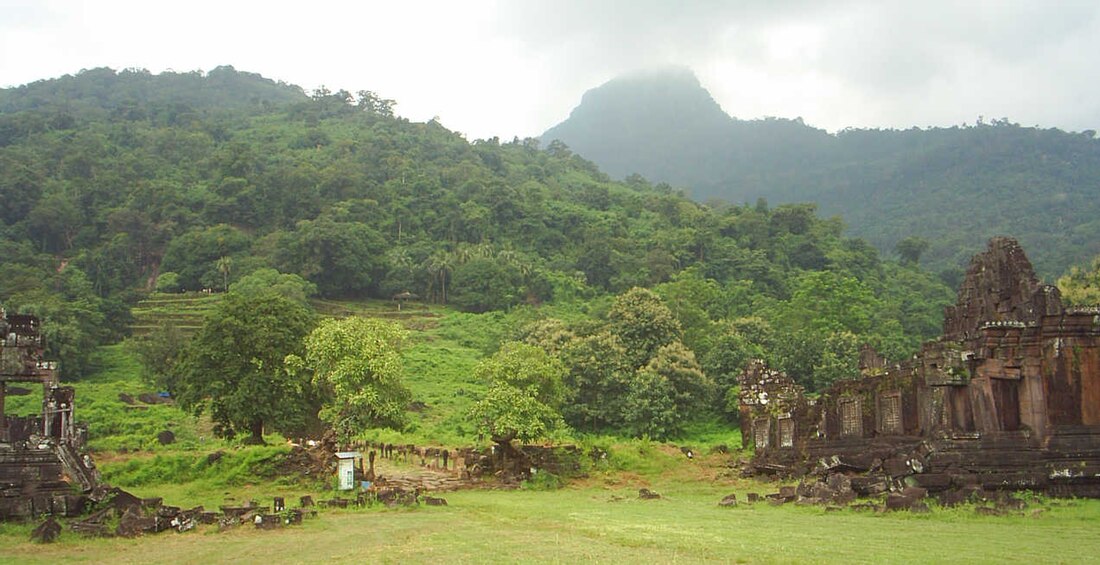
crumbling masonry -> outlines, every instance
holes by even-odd
[[[844,474],[852,477],[852,489],[861,494],[873,494],[910,485],[938,492],[965,488],[1044,491],[1052,495],[1100,497],[1100,308],[1063,308],[1057,288],[1040,283],[1018,242],[1009,238],[993,238],[986,251],[973,258],[955,304],[945,309],[944,336],[926,344],[912,360],[891,365],[868,348],[861,354],[861,378],[837,382],[814,400],[789,378],[755,361],[740,377],[740,417],[744,443],[757,449],[748,471],[789,476]]]
[[[89,497],[98,487],[98,474],[90,460],[80,453],[87,436],[86,428],[74,422],[74,392],[72,387],[58,385],[56,363],[44,359],[44,340],[36,317],[25,315],[8,314],[0,307],[0,520],[31,517],[46,514],[73,516],[82,512]],[[13,383],[41,385],[43,393],[42,408],[40,414],[22,417],[5,415],[4,398],[10,393],[27,393],[32,391],[9,386]]]

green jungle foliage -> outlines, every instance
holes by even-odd
[[[365,428],[381,425],[401,428],[406,420],[406,409],[412,396],[402,381],[403,367],[400,346],[409,333],[396,322],[362,317],[323,320],[306,338],[304,358],[291,354],[284,360],[291,375],[312,372],[313,382],[323,403],[318,416],[343,438],[352,437]]]
[[[309,308],[272,291],[251,295],[229,292],[215,311],[210,315],[171,368],[175,378],[169,389],[178,399],[182,406],[198,415],[208,410],[216,425],[215,432],[231,438],[238,432],[249,432],[253,443],[263,443],[264,428],[285,432],[302,428],[309,410],[311,395],[308,380],[304,375],[287,371],[284,366],[286,356],[303,354],[303,341],[314,325],[314,316]]]
[[[1019,125],[1005,118],[986,120],[979,116],[971,125],[903,129],[845,129],[832,134],[805,124],[801,119],[733,119],[711,97],[690,70],[680,68],[620,77],[588,92],[569,118],[541,136],[546,144],[558,139],[617,179],[638,173],[651,179],[688,187],[696,200],[719,199],[729,202],[755,202],[761,197],[772,203],[815,202],[825,214],[841,214],[854,232],[884,251],[896,251],[904,259],[914,259],[912,242],[895,247],[911,237],[923,238],[928,247],[914,254],[954,286],[971,256],[983,249],[989,237],[1008,234],[1019,239],[1043,276],[1051,279],[1100,252],[1100,142],[1092,130],[1077,133]]]
[[[745,361],[761,356],[815,390],[854,372],[858,349],[867,343],[896,360],[939,332],[943,306],[952,300],[952,290],[913,261],[884,261],[867,241],[846,237],[839,218],[821,219],[813,205],[703,205],[637,176],[618,183],[559,143],[542,149],[535,139],[469,141],[434,121],[417,124],[393,115],[393,103],[370,92],[316,91],[311,96],[247,73],[221,67],[205,75],[96,70],[1,92],[0,110],[0,301],[10,309],[38,313],[67,380],[80,378],[96,345],[118,341],[130,327],[148,342],[134,346],[157,385],[170,389],[181,340],[204,353],[177,367],[194,379],[229,365],[237,374],[283,382],[286,396],[319,407],[316,391],[276,368],[311,328],[303,314],[280,320],[306,301],[324,316],[362,315],[350,302],[399,296],[411,306],[446,305],[463,310],[439,320],[418,317],[406,355],[406,372],[442,371],[465,383],[456,390],[409,379],[413,394],[428,393],[457,409],[430,422],[434,429],[468,438],[474,425],[462,416],[488,388],[468,372],[506,341],[531,337],[520,329],[540,321],[538,344],[565,364],[566,397],[584,400],[561,405],[564,417],[580,430],[664,436],[690,426],[690,418],[719,410]],[[207,393],[188,396],[182,387],[184,405],[213,407],[221,430],[257,431],[261,423],[285,429],[312,417],[269,403],[246,420],[231,421]],[[279,295],[260,309],[228,311],[213,302],[192,299],[205,289],[228,293],[230,303],[257,298],[265,287]],[[158,294],[135,310],[130,307],[156,288],[185,295]],[[245,329],[270,332],[267,336],[229,336]]]
[[[1100,305],[1100,256],[1096,256],[1087,267],[1077,266],[1072,267],[1066,275],[1058,279],[1057,284],[1062,293],[1063,302],[1075,306],[1091,306]]]

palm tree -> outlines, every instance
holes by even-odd
[[[455,257],[454,254],[441,250],[437,250],[430,255],[425,261],[424,266],[429,275],[429,293],[431,293],[433,283],[438,280],[441,292],[440,295],[441,303],[446,304],[447,298],[447,281],[453,270]]]
[[[233,262],[231,256],[221,256],[216,263],[216,267],[223,277],[223,290],[227,292],[228,290],[228,279],[231,272]]]

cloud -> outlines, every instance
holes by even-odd
[[[1100,67],[1091,61],[1100,48],[1100,6],[1094,2],[998,0],[951,1],[777,0],[603,0],[417,0],[383,3],[233,1],[195,0],[182,4],[128,0],[0,0],[0,85],[13,85],[99,66],[192,70],[226,64],[304,86],[372,90],[398,101],[397,112],[417,121],[439,116],[444,124],[474,137],[536,135],[566,117],[585,91],[623,73],[678,64],[693,68],[718,102],[735,117],[803,117],[808,123],[834,130],[849,126],[952,125],[984,116],[1069,129],[1100,129],[1100,99],[1092,95],[1100,81]]]
[[[501,15],[501,23],[532,49],[541,49],[551,61],[547,66],[562,75],[561,85],[574,92],[635,68],[673,63],[694,67],[702,80],[729,113],[745,118],[769,115],[806,118],[809,122],[832,129],[854,126],[948,125],[973,120],[980,114],[1005,116],[1025,122],[1038,120],[1069,129],[1094,128],[1100,105],[1083,94],[1100,81],[1100,68],[1092,63],[1092,53],[1100,52],[1099,5],[1083,2],[954,1],[898,2],[865,1],[817,2],[603,2],[592,8],[589,2],[516,2]]]

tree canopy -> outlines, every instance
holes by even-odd
[[[94,346],[123,338],[131,304],[155,288],[173,292],[212,289],[249,297],[271,289],[300,303],[305,299],[387,299],[407,291],[425,301],[492,316],[550,303],[586,319],[548,325],[532,335],[477,337],[487,353],[502,339],[521,336],[562,360],[567,399],[559,408],[568,424],[585,431],[636,429],[631,433],[673,434],[689,411],[679,399],[696,398],[695,367],[719,387],[704,394],[719,408],[737,373],[748,358],[763,357],[810,388],[822,387],[853,367],[856,347],[869,343],[895,360],[911,354],[938,330],[953,291],[917,263],[883,259],[867,241],[847,236],[841,219],[821,217],[815,204],[699,204],[671,186],[634,175],[617,182],[564,144],[525,139],[471,141],[433,121],[418,124],[396,115],[394,102],[377,93],[318,90],[310,94],[223,67],[204,75],[95,70],[0,93],[0,302],[40,314],[54,355],[60,355],[64,379],[85,373]],[[631,414],[673,414],[659,430],[641,430]],[[363,415],[351,409],[341,417],[359,427],[375,416],[395,417],[396,409]],[[662,404],[642,393],[670,386],[671,404]],[[153,356],[171,364],[164,346]]]
[[[262,443],[265,428],[288,433],[303,425],[308,409],[309,380],[286,370],[283,360],[289,355],[302,355],[303,340],[314,324],[314,315],[306,306],[273,292],[264,292],[259,294],[230,293],[207,318],[176,364],[175,393],[181,405],[197,414],[208,410],[215,423],[218,434],[231,437],[241,432],[250,433],[249,441]]]
[[[312,382],[319,389],[322,402],[320,417],[344,438],[349,438],[372,426],[385,426],[399,428],[406,422],[405,412],[412,395],[404,384],[401,346],[408,332],[394,322],[357,317],[324,320],[306,337],[304,358],[296,355],[287,356],[286,362],[292,374],[312,373]]]
[[[560,411],[565,395],[563,380],[565,369],[561,362],[538,347],[520,342],[508,342],[503,345],[497,353],[481,362],[476,368],[476,375],[488,385],[487,394],[473,406],[470,416],[480,432],[504,443],[514,439],[527,442],[546,438],[563,427]]]

